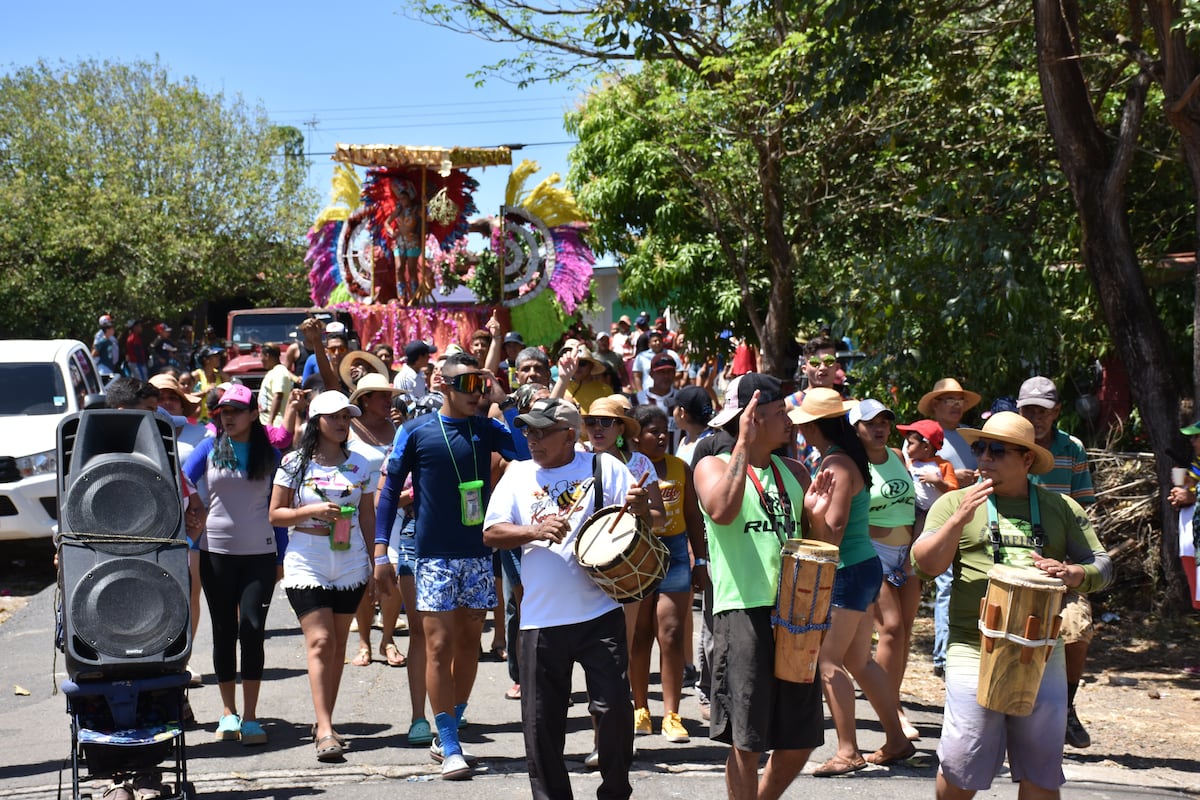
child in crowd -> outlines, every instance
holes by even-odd
[[[923,531],[927,512],[934,502],[945,493],[959,488],[952,463],[936,454],[944,442],[943,429],[939,423],[930,419],[922,419],[907,425],[897,425],[897,430],[906,433],[905,457],[909,471],[913,479],[916,509],[916,518],[913,532],[914,538]]]

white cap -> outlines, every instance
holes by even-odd
[[[349,398],[340,391],[331,390],[323,392],[310,402],[309,411],[310,417],[337,413],[344,409],[348,410],[352,418],[361,416],[361,410],[355,405],[351,404]]]
[[[346,332],[346,327],[341,321],[331,321],[325,325],[325,335],[344,335]]]
[[[851,425],[856,425],[861,421],[871,421],[881,413],[887,414],[891,420],[895,420],[895,414],[879,401],[872,399],[865,399],[860,402],[851,409],[848,413],[848,418]]]

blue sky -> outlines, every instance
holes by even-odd
[[[495,78],[479,89],[468,73],[513,53],[510,48],[451,33],[405,17],[400,0],[335,4],[297,0],[285,3],[217,0],[185,4],[116,0],[107,3],[66,1],[11,4],[5,9],[6,35],[0,62],[5,70],[45,60],[72,62],[85,59],[124,61],[160,59],[175,77],[193,76],[207,92],[240,93],[251,105],[261,102],[274,122],[301,128],[313,157],[309,180],[326,202],[333,165],[328,156],[337,142],[481,147],[520,142],[531,145],[513,157],[537,160],[543,166],[535,181],[557,170],[565,176],[571,137],[562,128],[562,114],[576,103],[579,92],[564,85],[545,85],[523,90]],[[472,171],[481,184],[475,198],[482,214],[496,213],[502,201],[508,168]]]

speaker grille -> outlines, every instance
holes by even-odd
[[[180,521],[180,499],[174,483],[165,479],[159,467],[150,460],[136,453],[110,453],[92,458],[69,486],[64,504],[66,516],[64,530],[80,533],[169,539],[177,534]]]
[[[100,653],[119,658],[141,658],[167,651],[173,642],[184,638],[184,629],[188,624],[189,599],[179,581],[158,565],[150,561],[120,559],[99,564],[85,575],[76,586],[70,609],[75,634]]]

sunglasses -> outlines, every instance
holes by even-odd
[[[1011,452],[1022,453],[1027,452],[1027,448],[1013,447],[1007,446],[1003,443],[995,441],[976,441],[970,445],[970,451],[977,458],[981,457],[985,452],[989,453],[991,458],[997,460],[1004,457],[1006,453]]]
[[[541,429],[526,425],[521,429],[526,438],[533,441],[541,441],[553,434],[571,429],[565,427],[547,428]]]
[[[808,358],[807,362],[810,367],[816,368],[821,366],[830,367],[836,364],[837,360],[836,356],[830,355],[819,356],[821,357],[813,356]]]
[[[332,345],[326,347],[327,353],[338,354],[344,354],[348,352],[348,348],[343,345]]]
[[[486,378],[483,374],[474,372],[465,372],[446,379],[446,383],[457,392],[468,394],[483,394],[486,384]]]
[[[592,427],[611,428],[617,420],[613,417],[593,416],[585,416],[582,421],[586,427]]]

